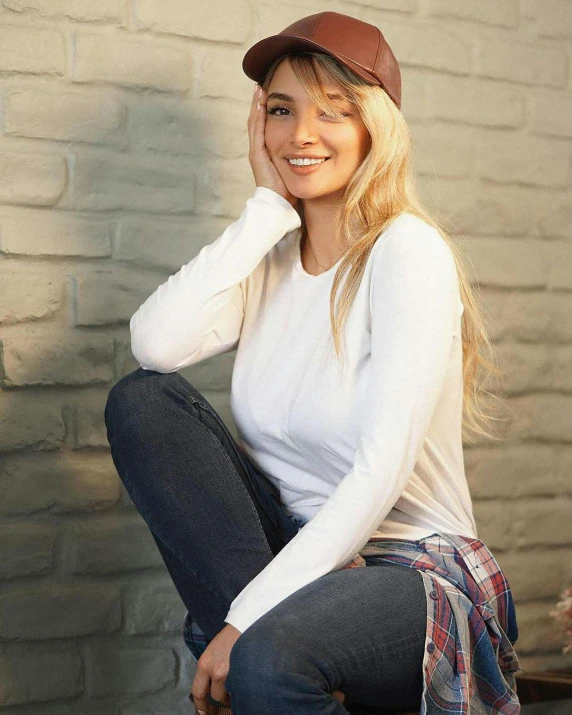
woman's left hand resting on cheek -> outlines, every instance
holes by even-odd
[[[235,642],[240,637],[241,632],[230,624],[226,624],[210,643],[200,657],[197,663],[195,676],[190,693],[198,714],[205,715],[207,711],[207,696],[209,692],[213,699],[230,708],[230,696],[225,688],[225,681],[229,671],[230,654]],[[340,690],[336,690],[331,694],[343,704],[346,695]]]

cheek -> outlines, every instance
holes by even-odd
[[[361,158],[361,148],[354,140],[343,145],[339,145],[336,150],[338,154],[338,160],[349,167],[355,167],[359,162]]]
[[[364,135],[360,132],[356,132],[347,143],[347,147],[348,157],[351,157],[352,163],[361,163],[367,154],[368,148],[367,137],[370,135]]]
[[[352,127],[347,127],[342,131],[328,138],[330,143],[340,159],[344,160],[353,161],[356,157],[360,156],[363,150],[364,139],[361,133]]]
[[[271,126],[267,123],[265,127],[264,134],[264,138],[266,147],[272,152],[276,151],[280,142],[279,136],[277,134],[276,129]]]

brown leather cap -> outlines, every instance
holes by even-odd
[[[363,78],[382,87],[397,106],[401,109],[401,77],[399,65],[391,49],[380,30],[376,26],[338,12],[326,11],[303,18],[290,25],[278,34],[266,38],[253,45],[245,54],[242,64],[243,71],[249,78],[261,84],[268,67],[278,57],[293,50],[322,51],[333,56]]]

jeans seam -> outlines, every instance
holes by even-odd
[[[258,512],[250,494],[240,475],[241,474],[237,474],[240,484],[240,488],[243,489],[247,496],[255,517],[258,527],[262,534],[264,540],[273,558],[274,556],[262,524],[259,517]],[[236,467],[222,442],[219,437],[207,424],[203,422],[220,446],[225,459],[230,465],[236,472]],[[280,537],[281,537],[280,531],[268,511],[262,500],[258,499],[259,503],[266,514],[270,522],[277,530]],[[206,407],[200,404],[197,400],[195,404],[199,409],[199,415],[201,409],[205,411],[218,422],[219,416]],[[239,454],[239,450],[237,450],[229,439],[231,445],[237,454],[246,474],[246,478],[250,480],[250,475]],[[253,492],[256,494],[255,486],[252,486]]]
[[[187,394],[179,389],[178,389],[177,385],[176,380],[172,380],[172,385],[173,389],[186,401],[191,403],[192,406],[196,408],[197,405],[201,406],[200,405],[199,401],[195,399],[192,395]],[[186,382],[184,378],[177,372],[173,375]]]
[[[194,409],[196,415],[209,430],[217,440],[224,454],[225,458],[236,472],[236,467],[222,442],[219,437],[201,418],[201,410],[207,412],[220,427],[228,438],[229,445],[234,451],[238,460],[245,472],[246,478],[251,484],[252,489],[269,521],[273,525],[276,530],[281,542],[286,545],[287,541],[283,538],[281,530],[275,522],[273,517],[261,499],[256,495],[256,489],[252,484],[249,467],[245,462],[246,458],[235,445],[232,437],[222,419],[208,404],[202,402],[191,394],[187,394],[177,386],[177,380],[182,381],[185,386],[190,383],[178,372],[173,374],[174,379],[171,384],[173,388],[186,402],[190,402]],[[238,475],[241,487],[245,490],[252,507],[255,513],[256,520],[268,547],[273,557],[275,556],[270,545],[257,511],[256,506],[253,502],[250,494],[239,473]]]
[[[174,388],[177,393],[186,400],[190,402],[197,412],[197,415],[200,416],[200,410],[205,410],[218,424],[220,420],[220,424],[221,428],[226,434],[228,430],[222,419],[208,404],[204,404],[198,399],[191,395],[187,395],[178,389],[175,382]],[[245,457],[236,446],[231,438],[233,436],[227,433],[230,445],[233,449],[248,478],[250,474],[248,466],[245,462]],[[234,466],[223,445],[217,435],[214,433],[217,438],[233,467]],[[271,522],[274,523],[274,521],[262,503],[261,504],[264,510]],[[176,375],[182,380],[185,380],[177,371]],[[207,427],[209,426],[201,420]]]

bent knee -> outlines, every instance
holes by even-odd
[[[195,389],[178,373],[161,373],[140,367],[120,378],[113,386],[108,393],[104,413],[106,425],[117,415],[121,420],[123,415],[130,415],[141,406],[151,405],[151,397],[156,407],[156,401],[162,395],[167,395],[171,393],[180,394],[182,386],[186,388]],[[176,388],[175,392],[166,388],[171,385]]]
[[[122,408],[125,405],[130,403],[134,400],[138,400],[141,389],[142,378],[151,373],[140,367],[135,370],[126,374],[117,381],[111,388],[108,394],[105,407],[105,412],[106,418],[118,408]]]

